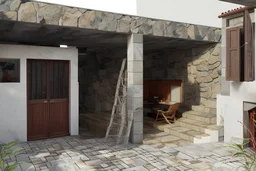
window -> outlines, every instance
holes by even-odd
[[[18,59],[8,59],[0,58],[0,83],[11,82],[20,82],[20,60]]]
[[[254,51],[255,47],[254,42],[254,28],[250,15],[248,11],[245,11],[244,15],[243,26],[239,26],[227,29],[227,45],[226,72],[226,79],[229,81],[254,81],[255,77],[255,69],[254,57],[255,59]]]

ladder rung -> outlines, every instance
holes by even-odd
[[[129,135],[133,118],[133,117],[128,114],[128,113],[124,111],[124,108],[123,108],[126,103],[127,93],[127,69],[125,69],[127,61],[126,59],[123,59],[121,67],[119,74],[118,79],[115,96],[114,103],[112,110],[111,119],[107,130],[106,137],[104,138],[113,137],[118,137],[118,142],[116,143],[119,143],[120,138],[125,138],[125,139],[129,138]],[[118,125],[120,127],[119,134],[113,135],[109,135],[110,129],[113,128],[114,125]],[[124,136],[120,135],[120,131],[124,130],[122,129],[125,128],[126,130],[126,136]],[[115,117],[119,118],[113,122],[113,121]],[[120,119],[121,116],[121,121]]]

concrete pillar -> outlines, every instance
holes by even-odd
[[[221,84],[221,95],[229,96],[230,94],[230,82],[228,81],[226,81],[226,31],[227,25],[228,20],[225,18],[223,18],[222,21],[222,35],[221,50],[221,54],[222,64],[221,62],[222,67]]]
[[[127,65],[128,71],[128,88],[127,105],[127,109],[129,113],[134,115],[134,120],[131,131],[130,138],[130,142],[135,143],[142,143],[143,139],[143,35],[139,34],[131,34],[128,38],[127,56],[128,66]]]

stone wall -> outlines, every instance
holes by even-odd
[[[192,105],[202,105],[216,108],[216,96],[220,91],[221,60],[220,53],[220,44],[216,45],[206,45],[191,49],[185,50],[173,50],[157,51],[144,54],[144,79],[182,80],[183,84],[183,104],[189,107]],[[95,112],[100,112],[111,111],[112,109],[118,76],[121,65],[122,59],[126,57],[126,49],[118,49],[108,50],[106,49],[84,55],[79,55],[79,88],[80,106],[79,104],[80,113]]]
[[[213,42],[219,42],[221,37],[221,32],[219,28],[198,25],[169,21],[160,20],[134,16],[125,15],[113,13],[85,9],[68,7],[59,5],[49,4],[37,2],[30,2],[19,0],[0,0],[0,20],[8,20],[25,22],[60,26],[71,27],[75,27],[87,29],[106,31],[112,32],[127,33],[139,33],[145,35],[151,35],[165,37],[181,38],[185,39],[196,40],[201,40]]]
[[[121,64],[123,58],[126,58],[126,49],[112,50],[102,49],[104,50],[98,50],[97,52],[89,53],[86,55],[79,55],[79,97],[80,97],[79,101],[79,105],[80,113],[95,112],[100,112],[111,111],[114,100],[114,96],[116,88],[116,85]]]
[[[220,48],[220,44],[215,45],[206,45],[191,49],[185,50],[170,50],[155,52],[154,53],[144,54],[144,79],[182,80],[183,84],[183,102],[186,106],[190,107],[192,105],[202,105],[210,107],[216,107],[216,97],[217,93],[220,93],[220,85],[221,65]]]

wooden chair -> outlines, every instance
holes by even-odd
[[[157,121],[165,119],[167,123],[169,123],[170,124],[175,122],[176,120],[176,111],[178,110],[180,103],[176,103],[171,105],[170,105],[167,111],[156,109],[157,114],[156,118],[156,122]],[[158,118],[162,116],[164,118]]]

